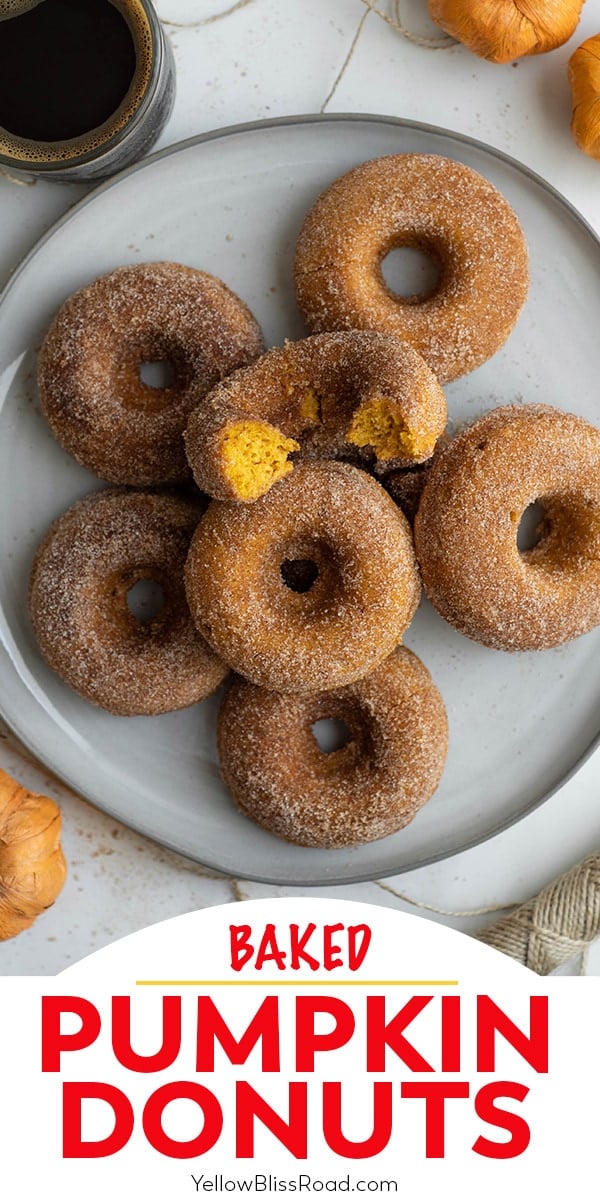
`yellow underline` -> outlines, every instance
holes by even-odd
[[[325,979],[238,979],[166,980],[136,980],[136,986],[183,987],[187,986],[200,987],[237,986],[280,987],[284,986],[299,987],[335,987],[346,986],[379,987],[397,986],[428,987],[441,986],[458,987],[458,980],[422,979],[409,980],[385,979],[381,980],[365,979],[336,980],[327,978]]]

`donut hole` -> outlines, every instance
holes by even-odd
[[[435,294],[441,283],[443,271],[439,256],[434,250],[422,244],[406,244],[393,247],[382,260],[380,269],[386,289],[405,303],[418,304]]]
[[[522,514],[517,535],[517,544],[522,556],[531,567],[538,567],[550,572],[571,574],[580,570],[584,563],[597,560],[600,556],[600,507],[584,496],[571,494],[558,494],[541,497],[526,508]],[[530,541],[523,548],[523,541],[527,535]],[[521,535],[521,527],[525,522],[525,532]]]
[[[287,558],[281,563],[280,571],[283,582],[287,588],[297,593],[305,593],[309,591],[318,578],[319,568],[316,562],[309,558]]]
[[[128,345],[114,364],[111,373],[111,384],[120,403],[124,408],[141,410],[145,413],[159,413],[178,404],[190,386],[194,372],[194,367],[184,346],[178,344],[174,338],[161,335],[157,330],[153,329],[148,331],[141,331]]]
[[[337,718],[322,718],[317,720],[312,724],[311,731],[319,748],[323,754],[330,755],[342,749],[352,741],[353,733],[349,726],[344,720]]]
[[[144,386],[153,390],[174,388],[177,381],[177,372],[174,363],[169,359],[158,359],[154,360],[142,361],[139,366],[139,380]]]
[[[166,602],[165,591],[161,583],[151,578],[143,578],[134,583],[127,591],[126,599],[129,612],[136,621],[143,625],[147,625],[154,621],[163,612]]]
[[[302,622],[327,621],[331,609],[338,607],[343,589],[342,581],[343,571],[337,547],[332,545],[328,538],[301,535],[284,540],[273,548],[268,575],[275,587],[271,597],[277,609],[287,612],[289,617]]]
[[[338,773],[354,772],[360,762],[368,771],[377,758],[376,745],[378,739],[377,722],[372,713],[352,695],[347,694],[329,695],[322,693],[315,696],[305,709],[304,731],[308,741],[304,743],[307,758],[323,769],[327,777],[333,768]]]
[[[525,554],[539,545],[548,532],[545,509],[541,502],[537,500],[528,505],[520,517],[516,535],[517,547],[521,554]],[[518,518],[513,517],[513,521]]]

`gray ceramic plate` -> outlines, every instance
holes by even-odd
[[[250,304],[272,345],[304,333],[290,286],[293,246],[302,217],[323,187],[362,159],[394,152],[421,151],[451,156],[475,168],[501,189],[521,218],[530,248],[532,281],[528,303],[508,343],[489,363],[446,389],[452,419],[462,421],[500,403],[542,401],[575,411],[598,424],[598,380],[600,376],[600,246],[593,232],[564,200],[519,164],[480,144],[437,129],[380,117],[353,116],[291,119],[221,131],[184,143],[145,161],[84,199],[46,235],[14,276],[0,303],[0,556],[1,710],[7,722],[42,761],[98,806],[147,835],[215,869],[265,881],[294,885],[355,881],[400,872],[461,851],[517,821],[566,780],[593,748],[600,726],[599,630],[563,648],[537,655],[492,653],[456,634],[423,602],[406,641],[424,659],[443,692],[449,714],[451,738],[447,767],[439,791],[408,828],[394,836],[351,851],[315,851],[291,846],[271,837],[237,813],[219,779],[215,753],[215,701],[164,718],[116,719],[85,703],[47,669],[38,652],[27,617],[27,577],[34,548],[51,519],[99,483],[70,460],[55,443],[37,406],[34,355],[52,316],[66,295],[121,263],[171,258],[218,274]]]

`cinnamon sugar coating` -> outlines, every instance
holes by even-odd
[[[415,543],[426,593],[440,614],[461,632],[490,647],[505,650],[542,650],[573,639],[600,624],[600,431],[580,417],[543,405],[495,408],[453,439],[432,467],[427,479],[415,521]],[[536,545],[522,552],[517,545],[517,532],[523,512],[536,501],[544,510]]]
[[[221,657],[248,680],[274,690],[303,693],[331,689],[358,679],[386,657],[400,640],[414,613],[421,593],[409,525],[379,484],[364,472],[344,463],[320,461],[301,464],[252,506],[212,501],[191,543],[185,574],[188,603],[198,629]]]
[[[320,196],[304,220],[296,246],[295,281],[298,303],[311,332],[339,329],[370,329],[396,334],[414,346],[443,383],[473,370],[498,350],[513,329],[528,290],[528,254],[522,230],[514,212],[497,189],[471,168],[437,155],[400,154],[367,161],[338,179]],[[440,282],[429,294],[404,297],[394,294],[384,281],[380,265],[392,248],[414,246],[429,254],[440,267]]]
[[[409,823],[438,786],[445,762],[448,740],[447,719],[442,697],[422,662],[406,648],[398,648],[367,676],[341,689],[302,697],[280,695],[237,678],[225,694],[218,718],[218,744],[222,773],[238,807],[261,826],[285,840],[305,846],[341,848],[386,837]],[[348,743],[328,755],[321,750],[311,727],[324,717],[344,721],[350,736]]]
[[[379,481],[404,514],[409,522],[413,523],[430,469],[439,455],[450,440],[450,435],[444,432],[437,441],[434,453],[430,459],[409,469],[394,469],[382,475],[378,475]]]
[[[31,572],[29,604],[32,625],[43,655],[49,666],[86,699],[118,715],[151,715],[183,708],[209,696],[224,678],[228,670],[197,633],[190,616],[183,583],[183,568],[189,544],[200,517],[198,505],[170,494],[131,492],[112,489],[88,495],[54,522],[37,551]],[[163,589],[164,605],[153,619],[143,622],[132,615],[127,602],[128,591],[141,580],[153,580]]]
[[[119,267],[68,298],[55,318],[40,351],[38,375],[41,404],[56,438],[79,462],[100,477],[115,483],[145,486],[181,481],[189,475],[182,437],[188,415],[199,398],[230,372],[250,362],[265,349],[259,326],[244,302],[216,277],[177,263],[159,262]],[[165,387],[150,387],[139,378],[142,363],[168,362],[174,381]]]
[[[293,468],[291,453],[301,458],[345,458],[350,454],[363,455],[366,462],[380,459],[388,468],[424,461],[430,456],[446,421],[446,400],[438,381],[419,354],[405,342],[385,334],[353,331],[315,336],[269,350],[265,355],[216,386],[191,415],[185,435],[187,455],[199,488],[218,499],[254,500]]]

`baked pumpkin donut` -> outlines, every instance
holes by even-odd
[[[389,335],[366,332],[323,334],[272,349],[250,366],[223,381],[203,400],[190,417],[185,437],[188,458],[198,487],[217,499],[251,501],[264,494],[274,482],[293,471],[290,455],[299,452],[299,457],[339,458],[364,452],[366,461],[374,459],[390,467],[417,463],[429,458],[446,421],[446,405],[443,391],[425,362],[409,344]]]
[[[261,331],[246,305],[223,282],[208,273],[175,263],[159,262],[119,267],[66,299],[40,348],[38,378],[41,403],[55,437],[81,464],[100,477],[114,483],[141,486],[178,482],[189,476],[182,436],[189,414],[197,400],[227,374],[251,361],[265,349]],[[162,363],[172,374],[172,383],[155,388],[142,381],[140,372],[144,363]]]
[[[444,767],[448,741],[447,718],[442,698],[423,663],[406,648],[398,648],[367,676],[341,689],[304,696],[285,696],[236,679],[222,701],[218,722],[218,745],[222,774],[238,807],[261,826],[285,840],[305,846],[341,848],[385,837],[408,824],[437,788]],[[312,729],[316,722],[326,718],[342,721],[350,740],[329,755],[320,748]]]
[[[439,613],[462,633],[488,646],[504,650],[542,650],[575,638],[600,623],[600,431],[579,417],[547,406],[535,404],[526,406],[506,406],[491,411],[453,439],[434,464],[425,484],[415,522],[415,542],[425,590]],[[523,512],[536,501],[544,511],[536,545],[526,550],[518,549],[517,534]]]
[[[407,518],[409,522],[413,523],[424,487],[430,470],[439,455],[450,440],[449,433],[443,433],[436,444],[432,457],[424,463],[416,465],[409,469],[394,469],[378,477],[382,485]]]
[[[191,538],[200,517],[198,505],[170,494],[130,492],[112,489],[90,494],[55,521],[36,552],[31,574],[29,604],[33,628],[46,663],[83,697],[117,715],[151,715],[183,708],[205,698],[219,685],[228,670],[195,630],[187,605],[182,572]],[[149,620],[136,619],[128,605],[128,593],[140,580],[152,580],[162,589],[164,600],[161,610]]]
[[[299,464],[289,478],[282,480],[252,506],[212,501],[191,542],[185,573],[188,602],[197,627],[219,656],[248,680],[274,690],[299,693],[331,689],[349,683],[367,673],[398,644],[417,607],[420,589],[410,530],[405,519],[379,484],[364,472],[346,463],[322,461]]]
[[[424,154],[400,154],[366,161],[337,180],[320,196],[304,220],[297,243],[294,268],[297,300],[310,330],[373,329],[397,335],[410,343],[423,357],[441,381],[449,381],[476,368],[498,350],[509,336],[526,298],[528,286],[528,252],[517,215],[497,189],[471,168],[440,156]],[[398,296],[385,283],[380,264],[390,251],[401,246],[413,246],[429,254],[440,270],[439,282],[428,294]]]

